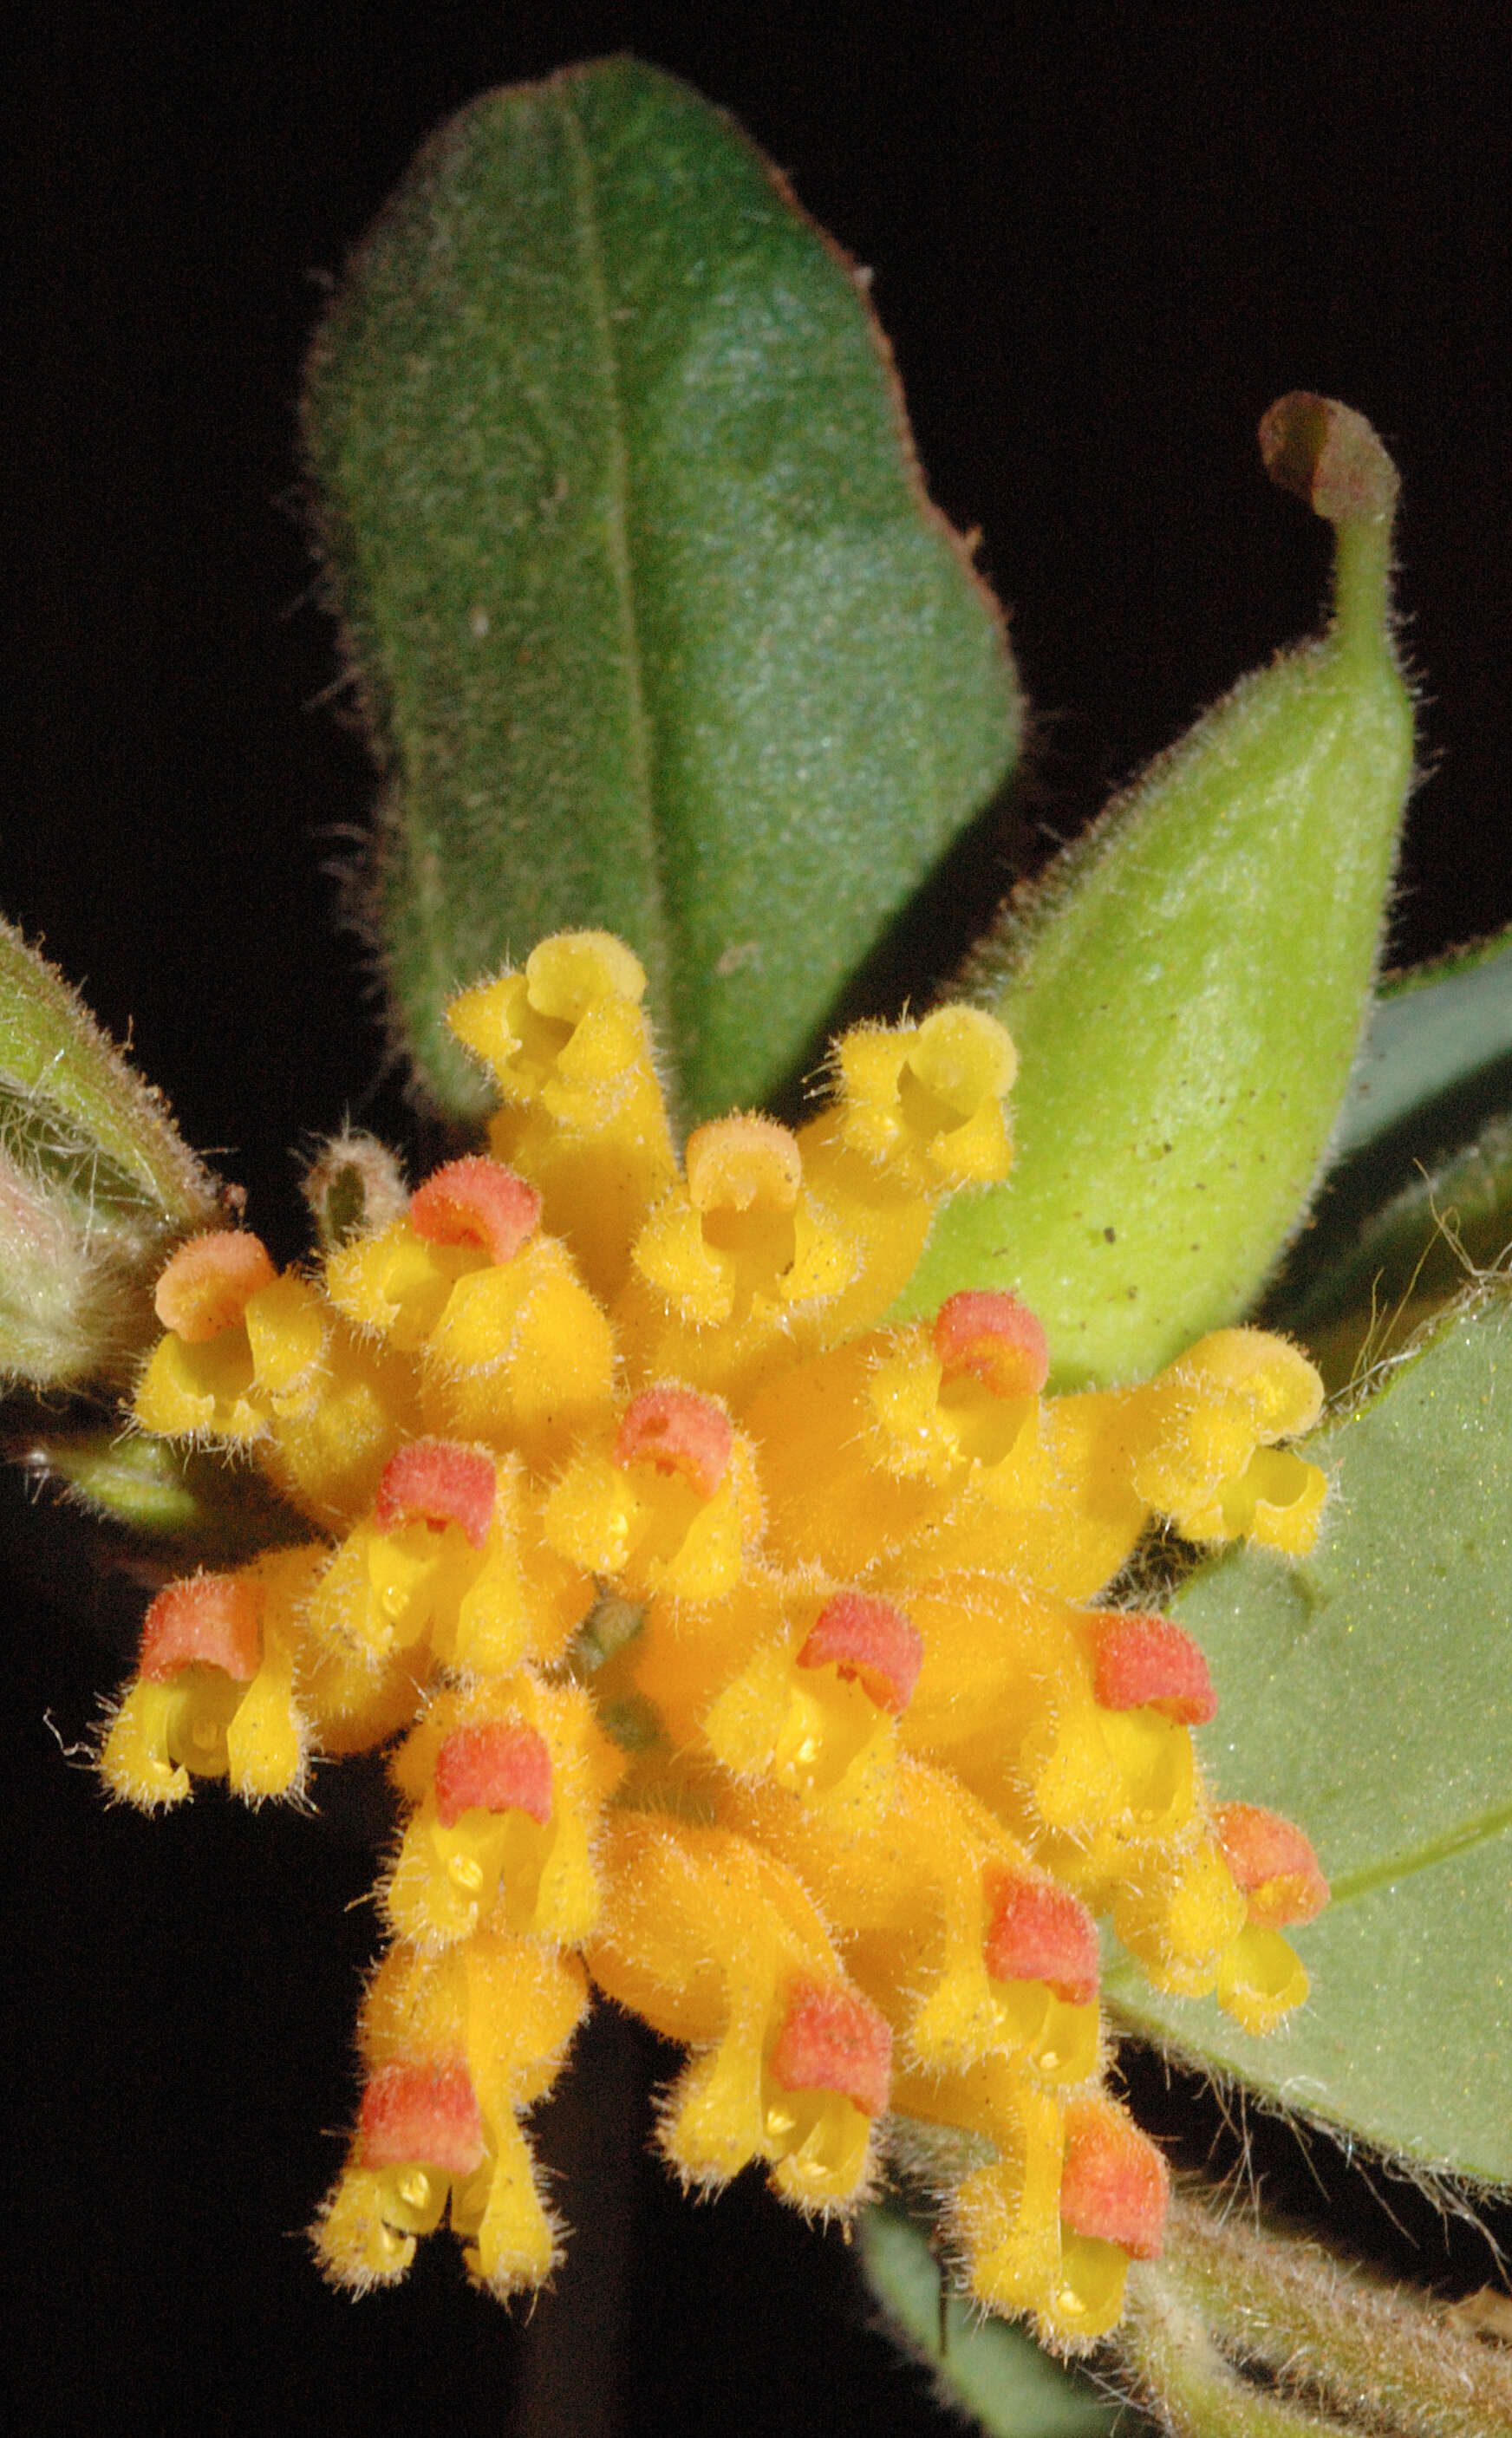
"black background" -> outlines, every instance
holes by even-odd
[[[370,794],[361,745],[321,698],[336,674],[298,514],[294,407],[301,357],[325,285],[431,124],[485,86],[621,46],[683,74],[734,111],[875,280],[936,497],[959,525],[979,527],[1041,723],[1029,816],[1038,845],[1065,833],[1237,674],[1310,625],[1326,578],[1324,532],[1259,478],[1253,426],[1275,394],[1300,385],[1345,397],[1379,424],[1404,469],[1401,593],[1430,772],[1411,818],[1394,942],[1411,959],[1512,918],[1508,394],[1507,39],[1453,7],[906,9],[888,31],[863,7],[670,8],[222,3],[35,9],[11,72],[10,283],[6,792],[0,810],[0,904],[47,947],[173,1101],[186,1135],[251,1188],[253,1219],[286,1256],[299,1242],[291,1145],[351,1110],[395,1132],[405,1124],[326,874]],[[846,2260],[746,2188],[694,2215],[642,2160],[649,2042],[601,2031],[549,2136],[580,2237],[556,2294],[512,2320],[466,2291],[444,2240],[403,2292],[353,2309],[319,2287],[297,2234],[336,2165],[352,2094],[346,2028],[373,1934],[361,1788],[325,1824],[200,1805],[157,1827],[103,1811],[76,1744],[131,1625],[131,1581],[89,1571],[15,1517],[20,1576],[4,1628],[10,1958],[5,1982],[13,2394],[29,2429],[83,2429],[131,2395],[163,2430],[696,2431],[935,2429],[923,2384],[868,2332]],[[1442,2249],[1431,2211],[1341,2182],[1324,2144],[1317,2162],[1370,2247],[1435,2281],[1479,2283],[1485,2256]],[[1311,2188],[1284,2142],[1260,2147],[1275,2191],[1300,2203]],[[1212,2129],[1197,2100],[1139,2080],[1152,2116]]]

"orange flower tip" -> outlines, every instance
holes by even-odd
[[[831,2091],[848,2099],[866,2115],[875,2118],[886,2111],[890,2088],[891,2033],[884,2017],[860,1995],[838,1986],[800,1978],[789,1986],[782,2025],[767,2059],[772,2078],[789,2092]]]
[[[1113,2243],[1134,2258],[1148,2260],[1159,2256],[1169,2197],[1169,2174],[1163,2155],[1128,2117],[1104,2100],[1090,2099],[1068,2108],[1060,2202],[1061,2221],[1077,2236]]]
[[[212,1231],[190,1239],[172,1255],[158,1280],[154,1295],[155,1310],[164,1326],[185,1344],[199,1344],[211,1340],[240,1320],[251,1295],[273,1282],[277,1272],[261,1240],[250,1232],[232,1229]]]
[[[1106,1612],[1092,1618],[1095,1699],[1102,1708],[1116,1712],[1152,1706],[1177,1722],[1191,1725],[1206,1724],[1216,1714],[1218,1704],[1205,1658],[1194,1640],[1169,1619],[1151,1614]]]
[[[685,1150],[685,1174],[690,1201],[700,1213],[721,1209],[743,1211],[759,1202],[785,1211],[795,1208],[801,1184],[801,1156],[795,1135],[775,1121],[757,1115],[737,1115],[705,1123],[690,1134]]]
[[[162,1685],[194,1663],[215,1668],[238,1684],[249,1684],[260,1665],[260,1632],[264,1603],[263,1587],[244,1578],[227,1575],[202,1574],[168,1584],[151,1602],[143,1624],[138,1672],[145,1681]]]
[[[477,1246],[486,1252],[492,1264],[502,1266],[515,1258],[540,1223],[541,1198],[535,1189],[502,1164],[482,1156],[468,1156],[450,1162],[434,1172],[410,1197],[410,1222],[417,1237],[433,1244]]]
[[[466,2063],[458,2061],[445,2064],[396,2064],[379,2069],[368,2082],[360,2107],[358,2129],[359,2155],[362,2167],[375,2169],[416,2164],[454,2176],[470,2175],[483,2160],[484,2145],[480,2108]]]
[[[633,1400],[623,1420],[612,1451],[613,1463],[624,1472],[638,1462],[652,1462],[660,1472],[680,1474],[702,1498],[711,1498],[719,1488],[730,1462],[733,1442],[732,1425],[721,1406],[692,1390],[663,1383],[643,1391]]]
[[[461,1727],[445,1738],[437,1755],[433,1778],[437,1811],[443,1828],[452,1828],[466,1810],[476,1809],[497,1813],[519,1810],[543,1827],[551,1820],[553,1810],[553,1770],[549,1748],[537,1730],[519,1722],[493,1722]]]
[[[1074,1896],[1051,1882],[1023,1873],[989,1871],[985,1891],[991,1911],[983,1955],[989,1975],[1000,1981],[1043,1982],[1067,2005],[1083,2005],[1097,1998],[1099,1962],[1097,1929],[1089,1912]]]
[[[834,1664],[842,1677],[856,1680],[878,1707],[899,1716],[907,1707],[923,1660],[923,1639],[902,1611],[887,1600],[847,1590],[826,1603],[798,1655],[797,1666],[812,1670]]]
[[[494,1460],[483,1452],[453,1441],[421,1438],[403,1445],[389,1460],[379,1479],[373,1514],[379,1533],[388,1533],[416,1516],[438,1526],[455,1522],[474,1549],[482,1550],[486,1543],[497,1493],[497,1478]]]
[[[934,1324],[933,1344],[946,1380],[972,1373],[998,1397],[1034,1397],[1044,1388],[1049,1369],[1046,1334],[1037,1317],[1010,1294],[974,1288],[952,1295],[940,1309]]]
[[[1269,1928],[1310,1921],[1327,1904],[1329,1890],[1311,1844],[1301,1829],[1278,1814],[1260,1807],[1236,1802],[1219,1807],[1215,1820],[1222,1853],[1236,1883],[1249,1899],[1250,1917]]]

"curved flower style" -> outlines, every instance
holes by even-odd
[[[366,2081],[349,2158],[315,2235],[329,2277],[357,2290],[395,2279],[448,2209],[473,2274],[501,2295],[540,2283],[558,2251],[520,2120],[552,2084],[593,1987],[690,2051],[662,2115],[661,2146],[685,2183],[707,2190],[762,2160],[778,2193],[809,2213],[848,2217],[874,2187],[897,2123],[931,2147],[950,2242],[976,2298],[1073,2347],[1115,2323],[1128,2261],[1159,2251],[1168,2181],[1160,2155],[1101,2087],[1098,1917],[1162,1988],[1217,1997],[1248,2030],[1269,2030],[1308,1988],[1282,1927],[1315,1913],[1327,1894],[1305,1836],[1252,1805],[1212,1806],[1189,1737],[1216,1706],[1203,1654],[1169,1618],[1099,1602],[1155,1517],[1204,1542],[1246,1533],[1285,1552],[1311,1545],[1324,1481],[1280,1443],[1316,1418],[1320,1383],[1292,1347],[1251,1329],[1218,1332],[1152,1381],[1123,1391],[1047,1397],[1044,1333],[1007,1293],[957,1293],[929,1323],[885,1325],[946,1195],[1007,1174],[1012,1046],[993,1019],[962,1007],[839,1042],[829,1106],[799,1134],[754,1115],[701,1125],[676,1157],[631,952],[601,933],[548,939],[522,968],[457,999],[450,1022],[499,1086],[490,1152],[444,1166],[395,1217],[282,1279],[249,1234],[202,1234],[169,1261],[156,1298],[166,1330],[136,1395],[144,1427],[247,1447],[317,1528],[308,1544],[161,1593],[101,1758],[112,1790],[151,1808],[217,1775],[252,1801],[302,1792],[310,1760],[388,1741],[406,1820],[380,1894],[395,1942],[367,1991],[360,2034]]]

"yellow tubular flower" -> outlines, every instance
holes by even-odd
[[[611,1440],[575,1459],[546,1500],[542,1524],[547,1542],[563,1559],[606,1579],[614,1579],[633,1596],[662,1594],[691,1600],[715,1599],[733,1588],[743,1571],[746,1549],[760,1528],[760,1496],[749,1448],[733,1431],[723,1405],[672,1383],[646,1388],[629,1404]]]
[[[536,947],[522,971],[462,995],[448,1009],[448,1022],[459,1040],[489,1068],[504,1104],[490,1132],[494,1152],[537,1187],[544,1198],[546,1226],[568,1243],[596,1296],[610,1300],[624,1283],[632,1245],[655,1202],[675,1183],[677,1169],[666,1114],[652,1061],[649,1027],[641,1004],[647,982],[643,969],[628,948],[607,933],[560,934]]]
[[[554,1465],[569,1451],[573,1436],[607,1410],[613,1385],[614,1347],[608,1325],[562,1244],[537,1234],[541,1196],[498,1161],[470,1157],[450,1162],[417,1189],[405,1214],[374,1236],[354,1240],[326,1260],[326,1291],[350,1320],[383,1336],[401,1352],[421,1355],[420,1400],[425,1425],[447,1436],[473,1438],[521,1451],[537,1470]]]
[[[213,1776],[249,1801],[303,1791],[309,1761],[389,1744],[403,1820],[378,1895],[393,1941],[361,2010],[362,2090],[350,2155],[315,2234],[326,2274],[355,2291],[402,2276],[419,2238],[448,2217],[473,2277],[501,2296],[540,2286],[560,2251],[520,2120],[552,2085],[593,1983],[690,2054],[663,2109],[661,2146],[685,2184],[712,2190],[758,2161],[783,2200],[844,2218],[871,2190],[883,2143],[927,2159],[964,2283],[987,2309],[1026,2314],[1063,2350],[1090,2343],[1118,2318],[1128,2263],[1158,2251],[1168,2186],[1161,2157],[1103,2092],[1098,1916],[1162,1989],[1215,1996],[1248,2032],[1267,2032],[1306,1996],[1307,1972],[1283,1932],[1315,1915],[1327,1890],[1303,1832],[1257,1806],[1211,1802],[1191,1742],[1216,1705],[1203,1652],[1168,1616],[1118,1605],[1116,1579],[1154,1522],[1203,1543],[1246,1534],[1286,1552],[1311,1546],[1325,1484],[1285,1442],[1317,1417],[1318,1377],[1297,1350],[1255,1329],[1218,1331],[1148,1384],[1051,1397],[1044,1331],[1011,1294],[967,1290],[905,1328],[881,1326],[946,1194],[1007,1174],[1012,1044],[991,1019],[966,1008],[849,1033],[835,1050],[833,1103],[799,1134],[749,1113],[699,1126],[678,1162],[655,1075],[640,963],[607,934],[568,933],[455,1001],[449,1021],[499,1087],[490,1150],[451,1160],[311,1274],[277,1274],[256,1237],[225,1229],[181,1246],[157,1288],[165,1332],[135,1398],[144,1428],[244,1448],[326,1537],[167,1588],[148,1611],[139,1667],[102,1743],[109,1789],[146,1809],[175,1804]]]
[[[885,2015],[913,2064],[929,2072],[966,2067],[993,2053],[1024,2058],[1047,2081],[1080,2083],[1096,2070],[1099,2051],[1097,1940],[1093,1919],[1079,1901],[1032,1866],[1024,1847],[950,1776],[910,1762],[902,1768],[888,1812],[858,1833],[773,1790],[726,1796],[723,1815],[803,1877],[838,1938],[849,1971]]]
[[[1014,2062],[997,2054],[962,2072],[942,2075],[905,2074],[895,2081],[894,2104],[907,2115],[941,2127],[982,2136],[995,2154],[991,2163],[962,2176],[952,2196],[946,2220],[954,2245],[964,2259],[969,2291],[984,2307],[1003,2314],[1049,2311],[1061,2266],[1060,2199],[1065,2139],[1064,2101]]]
[[[432,2231],[448,2208],[472,2276],[501,2297],[540,2285],[559,2254],[556,2232],[540,2194],[519,2115],[551,2087],[587,2001],[582,1968],[534,1944],[481,1932],[465,1949],[435,1962],[400,1947],[381,1966],[367,1995],[360,2035],[369,2077],[348,2165],[327,2201],[315,2235],[318,2257],[332,2282],[360,2291],[403,2276],[419,2235]]]
[[[346,1537],[313,1591],[307,1615],[313,1635],[331,1652],[364,1655],[373,1666],[421,1644],[434,1659],[464,1670],[508,1673],[527,1657],[554,1661],[589,1601],[588,1577],[542,1545],[536,1508],[517,1462],[451,1441],[421,1438],[401,1448],[383,1470],[371,1513]]]
[[[170,1584],[150,1604],[143,1627],[136,1678],[111,1721],[99,1762],[110,1792],[146,1810],[170,1806],[187,1797],[193,1777],[226,1778],[235,1793],[253,1803],[303,1791],[308,1733],[296,1690],[298,1636],[283,1593],[291,1574],[289,1557],[273,1557],[233,1574],[203,1574]],[[295,1579],[302,1571],[303,1552],[293,1554]]]
[[[313,1287],[295,1273],[276,1274],[258,1238],[228,1229],[192,1239],[171,1258],[158,1283],[155,1302],[167,1332],[148,1362],[134,1403],[135,1419],[153,1434],[257,1443],[259,1458],[277,1488],[323,1525],[346,1519],[371,1497],[383,1464],[418,1420],[413,1386],[406,1374],[361,1346]]]
[[[843,1035],[835,1051],[835,1106],[810,1122],[799,1136],[805,1177],[835,1220],[851,1233],[861,1255],[856,1276],[823,1317],[825,1342],[878,1320],[906,1283],[922,1253],[935,1211],[944,1196],[970,1185],[1001,1181],[1011,1165],[1011,1146],[1002,1104],[1016,1071],[1016,1053],[1005,1030],[981,1011],[957,1005],[938,1010],[920,1024],[863,1025]]]
[[[775,2189],[808,2210],[847,2214],[865,2194],[872,2175],[871,2126],[886,2108],[891,2045],[885,2023],[846,1982],[820,1918],[799,1881],[756,1846],[730,1831],[623,1812],[610,1820],[605,1843],[606,1932],[588,1950],[594,1981],[661,2031],[699,2052],[669,2098],[662,2129],[663,2147],[687,2184],[716,2187],[757,2157],[768,2163]]]
[[[714,1759],[736,1779],[764,1777],[856,1830],[886,1812],[891,1799],[895,1763],[895,1720],[907,1707],[923,1653],[919,1636],[906,1616],[893,1604],[853,1591],[801,1599],[784,1633],[765,1642],[724,1687],[702,1720],[702,1738]]]
[[[481,1923],[574,1945],[594,1929],[601,1904],[592,1849],[602,1807],[624,1771],[624,1759],[603,1734],[586,1690],[524,1674],[515,1679],[483,1679],[467,1693],[438,1694],[393,1762],[394,1782],[414,1806],[383,1901],[396,1933],[422,1947],[446,1945],[471,1935]]]
[[[975,1494],[988,1497],[993,1512],[1042,1496],[1047,1476],[1039,1445],[1039,1394],[1047,1372],[1044,1335],[1033,1316],[1007,1295],[969,1292],[949,1298],[933,1323],[854,1340],[779,1374],[753,1401],[748,1424],[759,1440],[775,1528],[799,1555],[840,1574],[864,1574],[880,1568],[935,1572],[939,1537]]]
[[[1312,1426],[1322,1408],[1322,1385],[1312,1366],[1292,1346],[1260,1331],[1232,1328],[1203,1339],[1131,1404],[1130,1442],[1134,1487],[1149,1503],[1196,1541],[1222,1541],[1243,1531],[1302,1554],[1312,1546],[1325,1485],[1317,1469],[1275,1449],[1275,1441]]]
[[[657,1206],[634,1243],[632,1277],[613,1314],[622,1352],[640,1374],[674,1376],[734,1400],[790,1359],[795,1334],[821,1324],[860,1267],[860,1248],[843,1225],[833,1220],[804,1184],[799,1143],[788,1130],[763,1117],[744,1116],[715,1122],[694,1130],[685,1149],[685,1179]]]

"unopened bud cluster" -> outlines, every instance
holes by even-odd
[[[1013,1047],[993,1017],[960,1006],[838,1042],[828,1105],[799,1133],[747,1115],[700,1126],[677,1158],[654,1066],[636,958],[603,933],[549,939],[520,970],[462,996],[448,1020],[499,1090],[490,1150],[432,1174],[393,1216],[380,1195],[311,1269],[279,1273],[250,1233],[202,1234],[173,1255],[156,1291],[163,1335],[134,1406],[147,1430],[248,1452],[311,1523],[309,1542],[161,1593],[101,1757],[110,1787],[149,1808],[218,1776],[251,1801],[301,1793],[311,1762],[392,1742],[404,1829],[380,1894],[393,1939],[361,2008],[362,2094],[348,2161],[316,2230],[329,2276],[358,2290],[402,2275],[418,2238],[448,2216],[474,2275],[502,2295],[541,2283],[559,2250],[521,2121],[553,2083],[595,1988],[690,2052],[660,2122],[664,2153],[689,2186],[713,2188],[759,2159],[782,2198],[843,2218],[876,2187],[896,2121],[943,2128],[945,2235],[976,2298],[1073,2345],[1114,2324],[1129,2260],[1159,2251],[1167,2188],[1163,2160],[1104,2088],[1097,1922],[1102,1917],[1160,1988],[1216,1996],[1247,2030],[1265,2032],[1306,1995],[1306,1974],[1281,1932],[1327,1896],[1306,1837],[1269,1812],[1209,1799],[1190,1742],[1215,1704],[1202,1652],[1165,1616],[1098,1603],[1156,1518],[1201,1543],[1248,1535],[1287,1552],[1311,1546],[1324,1481],[1282,1443],[1317,1416],[1318,1379],[1293,1348],[1254,1330],[1220,1331],[1142,1387],[1051,1398],[1040,1325],[1009,1292],[958,1292],[929,1319],[886,1327],[945,1197],[1007,1175]]]

